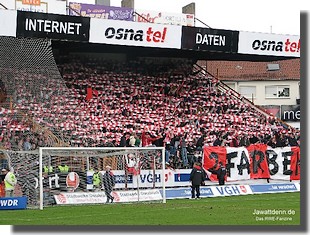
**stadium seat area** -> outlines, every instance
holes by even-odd
[[[142,140],[139,146],[152,145],[162,146],[177,141],[186,135],[186,143],[198,146],[199,141],[206,145],[214,145],[220,137],[220,145],[232,146],[236,147],[242,145],[242,139],[245,135],[250,141],[255,136],[256,141],[267,143],[274,134],[288,134],[292,132],[295,138],[299,139],[299,131],[285,125],[275,118],[271,117],[260,111],[233,91],[224,86],[215,78],[202,71],[193,72],[193,65],[190,60],[178,59],[163,60],[141,59],[127,62],[121,61],[109,61],[97,58],[74,56],[66,56],[57,59],[58,67],[63,79],[63,86],[52,86],[53,81],[44,84],[45,77],[39,74],[33,75],[25,73],[22,77],[17,78],[22,82],[13,84],[15,88],[14,97],[15,103],[13,108],[9,109],[2,108],[0,117],[2,126],[1,141],[2,148],[18,148],[18,142],[10,145],[8,139],[18,139],[13,136],[31,132],[32,125],[27,122],[15,118],[17,111],[27,114],[37,124],[48,129],[65,143],[71,146],[122,146],[124,139],[127,146],[133,146],[129,144],[130,136],[141,139],[148,135],[149,143]],[[40,143],[36,140],[37,134],[32,136],[33,148],[40,146],[48,146],[52,144],[47,142],[47,137],[42,137]],[[26,91],[28,85],[35,91],[30,94]]]

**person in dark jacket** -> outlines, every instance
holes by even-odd
[[[110,199],[112,204],[114,199],[114,198],[111,194],[112,191],[114,186],[115,186],[115,177],[113,173],[111,172],[111,168],[110,166],[106,166],[106,171],[103,176],[102,179],[102,181],[104,188],[105,193],[107,198],[106,203],[109,203]]]
[[[202,163],[196,162],[195,162],[193,166],[193,168],[190,174],[191,188],[191,199],[195,199],[195,193],[198,200],[200,197],[200,185],[204,185],[204,181],[206,177],[206,174],[204,170],[202,169],[201,164]]]
[[[298,142],[296,138],[293,133],[294,132],[288,132],[289,136],[287,138],[289,146],[299,146]]]
[[[220,163],[219,161],[219,168],[217,170],[213,168],[208,169],[212,174],[216,174],[217,176],[218,181],[219,185],[223,185],[225,184],[226,168],[221,161]]]
[[[206,136],[205,134],[201,134],[203,135],[197,140],[196,147],[198,151],[202,151],[202,148],[204,144],[204,140]]]
[[[218,174],[217,174],[219,185],[223,185],[225,184],[226,168],[222,163],[223,162],[220,162],[220,166],[218,170]]]

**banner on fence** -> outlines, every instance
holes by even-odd
[[[273,148],[263,144],[253,145],[247,148],[245,147],[232,148],[234,147],[208,147],[204,148],[203,167],[207,172],[209,180],[217,182],[217,176],[210,171],[210,169],[218,169],[220,161],[226,168],[226,181],[231,182],[242,181],[243,183],[247,180],[264,179],[279,180],[283,181],[300,180],[300,147],[295,147]],[[165,169],[165,174],[162,174],[162,170],[145,170],[141,169],[139,175],[129,174],[125,174],[124,170],[112,170],[116,180],[115,189],[126,188],[137,188],[138,186],[142,188],[160,187],[165,180],[165,187],[184,187],[190,186],[190,175],[191,169],[171,169]],[[50,174],[48,180],[50,189],[58,189],[79,183],[88,190],[93,189],[92,181],[93,171],[86,172],[71,172],[70,175],[75,177],[68,178],[68,174]],[[221,194],[222,189],[219,188]],[[79,178],[81,182],[77,181]]]
[[[264,144],[255,144],[248,147],[241,147],[237,148],[227,147],[208,147],[204,148],[203,159],[203,168],[209,172],[216,171],[219,167],[221,161],[226,168],[227,172],[227,180],[229,181],[253,179],[260,179],[289,180],[300,180],[300,147],[272,148]],[[211,174],[210,180],[216,180],[216,175]]]

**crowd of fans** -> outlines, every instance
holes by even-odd
[[[258,143],[264,143],[272,147],[299,146],[300,130],[285,126],[275,118],[269,117],[255,109],[252,104],[244,102],[230,90],[221,85],[218,80],[201,72],[194,73],[192,69],[192,62],[188,60],[167,60],[163,61],[147,59],[142,59],[128,62],[110,61],[97,58],[89,58],[77,56],[70,56],[58,58],[58,67],[61,74],[58,79],[39,74],[29,74],[24,71],[17,73],[10,81],[14,87],[13,99],[14,103],[13,111],[3,108],[0,113],[0,148],[16,150],[32,150],[42,146],[51,146],[47,136],[33,131],[31,125],[15,117],[14,110],[22,111],[32,117],[34,122],[50,130],[68,145],[73,146],[93,147],[106,146],[166,146],[166,161],[177,168],[190,167],[194,160],[201,155],[203,146],[230,146],[235,147]]]

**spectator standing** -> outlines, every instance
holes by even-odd
[[[68,173],[69,171],[69,166],[63,162],[62,161],[61,165],[58,166],[57,171],[60,173]]]
[[[219,185],[223,185],[225,184],[226,168],[223,164],[224,163],[220,162],[220,166],[218,170],[217,176],[219,184]]]
[[[141,147],[142,146],[141,139],[141,133],[137,133],[135,136],[135,147]]]
[[[276,135],[276,147],[283,147],[287,146],[289,142],[288,141],[286,137],[285,136],[284,131],[280,132],[282,133],[278,133],[274,134]]]
[[[129,147],[135,147],[135,143],[136,141],[135,137],[135,133],[132,133],[129,138]]]
[[[24,151],[30,151],[32,147],[31,143],[30,142],[30,138],[28,135],[25,139],[24,144],[23,142],[23,147]]]
[[[170,152],[170,142],[166,142],[164,143],[165,151],[165,160],[166,164],[169,163],[171,153]]]
[[[188,164],[187,149],[187,142],[186,144],[187,133],[184,134],[186,135],[181,136],[180,140],[181,154],[182,159],[183,163],[183,167],[186,168],[187,168]]]
[[[230,147],[238,147],[239,146],[238,135],[236,134],[234,135],[233,135],[230,143]]]
[[[20,138],[18,142],[17,149],[18,151],[22,151],[23,149],[23,144],[24,142],[22,138]]]
[[[120,140],[120,144],[118,145],[121,147],[129,147],[129,141],[130,135],[127,131],[126,133],[124,133]]]
[[[94,191],[100,191],[101,189],[101,182],[102,176],[101,172],[97,169],[95,169],[95,171],[93,175],[93,183]]]
[[[248,147],[250,144],[250,142],[247,134],[243,134],[245,135],[241,137],[239,144],[240,147],[245,146],[243,147]]]
[[[272,135],[268,141],[267,140],[267,145],[273,148],[276,148],[277,142],[276,136],[274,134],[273,137]]]
[[[288,132],[289,136],[287,137],[289,146],[299,146],[298,142],[296,138],[293,133],[293,132],[290,131]]]
[[[11,149],[12,146],[10,141],[8,137],[4,137],[3,141],[3,145],[4,149],[12,150]]]
[[[225,183],[226,172],[226,168],[221,161],[220,163],[219,161],[219,167],[218,169],[214,168],[207,169],[212,173],[217,175],[217,177],[219,185],[224,185]]]
[[[228,144],[227,138],[229,134],[230,133],[224,134],[220,132],[219,134],[218,132],[218,136],[213,143],[213,146],[225,146],[226,144],[227,142]]]
[[[162,138],[160,137],[162,136],[152,137],[149,132],[142,132],[142,147],[152,146],[154,141],[160,139],[158,138]]]
[[[204,140],[206,136],[206,134],[202,134],[198,140],[197,139],[196,147],[198,151],[202,151],[202,148],[204,144]]]
[[[260,142],[259,138],[253,133],[252,133],[249,139],[250,144],[256,144]]]
[[[195,159],[195,156],[196,146],[195,146],[193,141],[191,140],[188,145],[187,148],[188,156],[187,154],[188,159],[189,167],[192,168],[194,163],[197,159]]]
[[[110,166],[106,166],[106,172],[104,173],[102,181],[104,188],[105,193],[107,198],[106,203],[109,203],[111,199],[111,203],[113,203],[114,198],[111,194],[114,186],[115,186],[115,177],[113,173],[111,172],[111,168]]]
[[[191,199],[195,199],[195,195],[198,200],[200,197],[200,186],[203,185],[204,185],[204,181],[206,177],[206,173],[204,171],[201,166],[201,163],[197,162],[195,162],[193,166],[193,168],[190,174],[191,188]]]
[[[4,172],[1,172],[0,179],[0,198],[3,197],[5,197],[5,188],[4,179],[5,177]]]
[[[223,141],[222,137],[220,136],[218,137],[217,137],[213,143],[213,146],[221,146]]]

